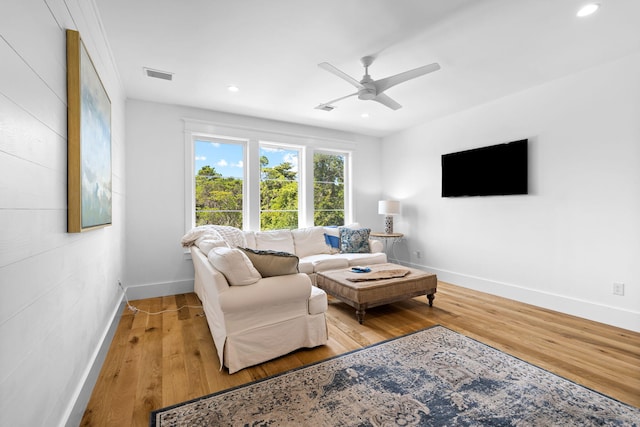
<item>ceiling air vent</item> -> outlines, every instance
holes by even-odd
[[[151,69],[146,67],[142,67],[145,73],[148,77],[150,77],[167,80],[171,81],[173,78],[173,73],[157,70]]]

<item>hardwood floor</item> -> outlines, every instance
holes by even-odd
[[[188,308],[157,315],[135,314],[128,310],[124,312],[81,424],[85,426],[148,426],[150,411],[242,384],[437,324],[442,325],[566,378],[636,407],[640,407],[640,334],[444,283],[439,281],[434,307],[428,307],[425,296],[368,310],[363,326],[359,324],[351,307],[330,298],[328,314],[329,344],[313,349],[303,349],[269,362],[230,375],[224,370],[220,371],[215,348],[202,309]],[[200,305],[194,293],[131,302],[139,309],[152,312],[175,309],[184,305]]]

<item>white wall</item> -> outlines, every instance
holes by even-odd
[[[640,165],[640,53],[625,58],[384,138],[382,155],[385,160],[384,191],[402,201],[403,216],[396,218],[396,229],[408,235],[405,245],[398,249],[398,255],[407,262],[432,268],[443,280],[640,332]],[[441,198],[441,154],[528,138],[530,145],[530,194],[525,196],[456,198]],[[612,295],[612,282],[625,282],[625,297]],[[421,258],[416,257],[415,251],[421,251]]]
[[[378,165],[380,161],[380,140],[376,138],[319,128],[192,108],[134,100],[127,100],[127,172],[126,244],[127,252],[127,263],[125,279],[129,297],[139,298],[153,295],[193,291],[193,267],[190,259],[185,257],[179,241],[185,232],[185,169],[184,165],[185,141],[185,118],[231,127],[255,129],[287,135],[305,136],[311,144],[318,144],[317,139],[329,139],[332,148],[341,147],[353,150],[353,178],[355,218],[363,224],[374,228],[382,221],[377,212],[377,201],[380,195],[380,177]]]
[[[115,285],[123,270],[124,198],[124,100],[119,81],[92,2],[77,0],[21,0],[1,3],[0,9],[0,426],[52,426],[66,423],[77,424],[82,413],[72,412],[107,328],[119,306],[121,294]],[[111,98],[112,112],[113,226],[81,234],[67,234],[66,160],[67,132],[66,77],[66,28],[79,31]]]

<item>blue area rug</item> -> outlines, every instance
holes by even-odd
[[[255,382],[177,405],[152,412],[150,424],[157,427],[181,426],[472,426],[637,426],[640,419],[640,410],[581,386],[441,326],[440,325]]]

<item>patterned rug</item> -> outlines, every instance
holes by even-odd
[[[640,419],[640,410],[581,386],[441,326],[431,328],[232,389],[152,412],[150,425],[159,427],[178,426],[473,426],[637,426]]]

